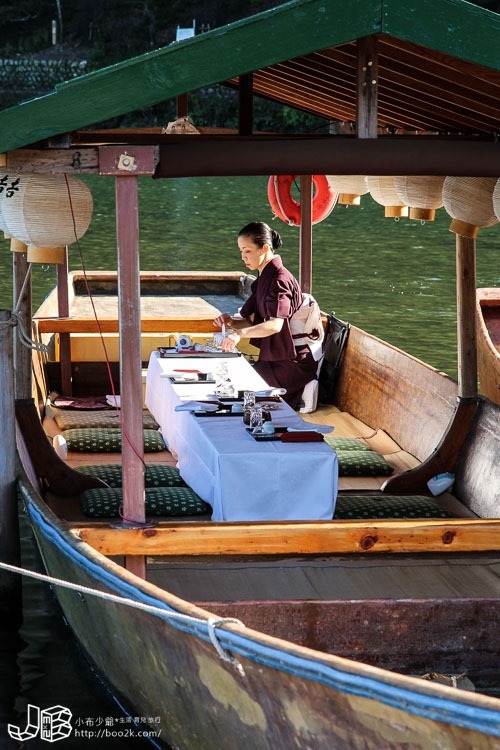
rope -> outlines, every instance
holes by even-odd
[[[49,349],[47,345],[46,345],[41,342],[37,342],[31,339],[25,332],[23,323],[22,318],[22,313],[19,311],[15,311],[12,313],[12,317],[15,318],[18,329],[18,337],[21,343],[32,350],[44,353],[48,353]]]
[[[88,279],[86,267],[82,250],[77,232],[76,220],[74,210],[71,191],[67,174],[64,174],[66,184],[75,240],[78,250],[84,281],[85,288],[90,302],[104,354],[111,392],[114,400],[115,408],[124,438],[128,443],[134,453],[141,461],[145,469],[146,465],[143,457],[131,438],[126,429],[122,419],[120,409],[118,408],[116,395],[108,353],[101,325]],[[127,519],[123,517],[126,520],[136,522],[132,519]]]
[[[26,347],[39,352],[46,353],[49,351],[48,346],[40,342],[36,342],[28,336],[24,328],[24,324],[21,311],[19,310],[21,302],[23,296],[29,279],[31,274],[32,264],[29,262],[27,270],[18,298],[17,302],[9,320],[4,322],[0,326],[2,329],[9,325],[13,326],[17,326],[18,337],[20,342]]]
[[[0,329],[4,329],[10,326],[14,327],[17,326],[18,336],[21,343],[29,348],[39,352],[48,353],[48,347],[44,344],[40,342],[36,342],[29,338],[25,332],[21,312],[16,310],[11,313],[11,316],[8,320],[0,322]]]
[[[181,613],[168,611],[159,607],[85,586],[3,562],[0,562],[0,569],[15,573],[91,596],[124,605],[159,616],[168,621],[175,621],[188,623],[194,625],[207,625],[208,635],[219,657],[223,660],[232,664],[242,676],[246,675],[240,662],[222,647],[215,631],[215,627],[220,627],[227,623],[234,623],[245,627],[243,622],[235,618],[209,618],[208,621]]]
[[[245,676],[245,672],[240,662],[222,647],[215,632],[215,627],[222,625],[229,622],[239,624],[244,626],[242,622],[235,618],[216,618],[210,617],[207,622],[208,628],[208,634],[213,645],[218,654],[221,659],[230,663],[237,669],[242,676]]]

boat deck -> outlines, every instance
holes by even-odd
[[[334,427],[335,436],[361,438],[373,450],[384,457],[394,468],[396,472],[405,471],[419,465],[418,459],[402,450],[398,444],[383,430],[369,426],[349,414],[329,405],[321,405],[315,412],[302,415],[309,422],[319,424],[328,424]],[[339,493],[370,493],[379,492],[387,476],[370,476],[358,477],[341,476],[339,480]],[[73,469],[84,465],[121,464],[122,458],[121,453],[87,453],[69,452],[66,461]],[[62,498],[50,494],[49,503],[56,514],[69,521],[88,521],[81,512],[78,498]],[[444,493],[435,499],[453,518],[478,518],[470,510],[450,493]],[[176,459],[169,450],[156,453],[146,453],[144,457],[145,463],[156,463],[176,465]],[[48,407],[43,425],[46,433],[50,438],[61,433]],[[197,520],[210,520],[208,516],[197,516]],[[174,520],[186,521],[193,520],[188,517]]]

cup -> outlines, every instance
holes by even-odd
[[[268,436],[273,436],[275,433],[275,429],[274,425],[272,421],[264,421],[262,428],[262,433]]]
[[[250,425],[250,417],[252,408],[255,406],[255,393],[252,391],[243,391],[243,421],[245,425]]]
[[[261,407],[257,406],[253,406],[250,411],[250,427],[254,433],[262,433],[263,420],[263,416]]]
[[[208,374],[206,373],[200,373],[202,372],[198,373],[198,380],[201,381],[206,381],[208,377]]]
[[[243,413],[243,404],[239,403],[233,403],[231,407],[231,411],[232,413],[241,414]]]

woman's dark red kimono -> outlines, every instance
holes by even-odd
[[[242,307],[240,313],[245,319],[253,315],[253,324],[257,324],[273,318],[280,318],[284,320],[282,330],[268,337],[249,340],[252,344],[260,349],[259,360],[254,367],[269,385],[286,388],[288,393],[283,397],[294,409],[298,407],[305,385],[316,377],[317,364],[307,344],[295,348],[290,329],[289,320],[302,304],[303,298],[298,282],[290,272],[284,267],[280,255],[275,255],[252,284],[252,294]]]

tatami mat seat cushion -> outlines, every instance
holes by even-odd
[[[121,452],[122,444],[120,428],[86,428],[84,429],[71,429],[63,431],[62,435],[66,440],[68,451],[83,452]],[[143,430],[144,440],[144,452],[157,452],[167,450],[162,436],[159,431],[150,429]]]
[[[110,428],[120,428],[120,414],[113,408],[106,410],[54,410],[54,420],[61,431],[72,429],[99,428],[103,429]],[[157,430],[159,426],[151,413],[147,410],[143,410],[143,428]]]
[[[190,487],[156,487],[145,489],[145,508],[146,516],[185,516],[209,513],[210,508]],[[80,496],[81,507],[84,514],[92,518],[105,517],[119,517],[122,500],[122,490],[117,488],[97,488],[84,491]]]
[[[166,464],[150,464],[145,467],[144,479],[146,488],[163,487],[186,486],[177,467]],[[75,468],[82,473],[99,478],[108,484],[112,488],[122,488],[122,468],[121,464],[101,464],[99,465],[88,465]]]
[[[358,450],[366,451],[370,450],[369,446],[367,445],[361,440],[357,438],[337,436],[325,435],[324,440],[336,451],[360,451]]]
[[[346,476],[350,477],[357,476],[384,476],[393,473],[394,469],[381,455],[371,450],[337,450],[339,472],[339,476]]]
[[[418,518],[450,518],[450,514],[442,508],[437,501],[426,496],[386,496],[382,494],[373,496],[353,495],[337,496],[334,519],[356,519],[389,518],[409,519]]]

